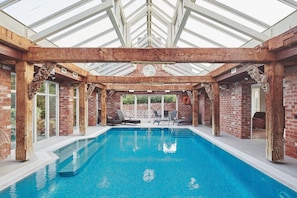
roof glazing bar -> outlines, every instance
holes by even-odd
[[[277,0],[295,9],[297,9],[297,2],[293,0]]]
[[[217,30],[227,34],[241,41],[246,42],[249,40],[245,38],[237,34],[236,34],[233,32],[223,28],[206,20],[201,17],[199,17],[195,15],[191,15],[190,18],[193,18],[191,19],[196,20],[208,26],[212,27]]]
[[[227,47],[213,40],[208,38],[196,33],[196,32],[193,31],[188,29],[184,28],[184,31],[189,33],[190,34],[191,34],[208,42],[213,44],[214,45],[218,47]]]
[[[30,38],[33,42],[37,42],[43,39],[65,29],[86,19],[106,10],[111,7],[112,7],[112,4],[108,3],[103,3],[99,5],[82,12],[74,17],[72,17],[48,28],[42,31],[31,36]]]
[[[228,27],[251,37],[258,41],[263,42],[269,39],[269,36],[254,30],[237,22],[217,13],[202,7],[198,5],[187,0],[184,6],[188,9],[192,10],[192,11],[197,13],[203,16],[219,23]]]
[[[0,4],[0,10],[5,9],[5,8],[10,6],[20,1],[21,0],[9,0],[5,1],[1,3]]]
[[[74,9],[91,1],[93,0],[82,0],[84,1],[80,1],[69,6],[63,9],[53,13],[50,15],[46,17],[41,19],[41,20],[34,22],[34,23],[29,25],[29,28],[33,28],[37,26],[39,26],[51,20],[56,18],[69,12],[70,11],[74,10]]]
[[[270,27],[270,25],[265,23],[264,22],[257,19],[248,15],[237,10],[226,5],[215,0],[203,0],[206,2],[214,5],[228,11],[229,12],[236,15],[241,17],[256,24],[261,26],[266,29]]]

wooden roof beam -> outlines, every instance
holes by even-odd
[[[1,26],[0,27],[0,43],[2,43],[6,45],[14,48],[21,51],[28,51],[29,49],[29,47],[35,46],[34,43],[27,39],[5,28]]]
[[[50,48],[32,47],[24,57],[24,60],[35,62],[43,62],[52,61],[60,63],[71,62],[79,63],[80,62],[135,62],[139,61],[154,62],[199,63],[206,63],[204,62],[213,63],[264,63],[276,61],[274,54],[269,52],[267,49],[249,48]]]
[[[0,59],[3,60],[22,60],[23,56],[23,53],[19,51],[8,46],[4,45],[0,43]]]
[[[158,76],[147,77],[139,76],[96,76],[90,75],[88,76],[87,77],[87,82],[90,83],[119,83],[126,84],[147,83],[155,83],[168,84],[172,84],[179,83],[177,84],[184,83],[191,83],[206,82],[204,83],[214,82],[213,78],[209,76]]]

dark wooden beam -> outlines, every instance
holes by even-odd
[[[8,46],[12,47],[21,51],[27,51],[30,49],[28,48],[36,45],[31,41],[30,40],[23,37],[1,26],[0,27],[0,43],[2,43]]]
[[[276,53],[276,58],[278,61],[287,60],[296,60],[297,56],[297,45],[293,46],[289,48],[283,49],[277,52]]]
[[[128,76],[96,76],[91,75],[87,76],[87,82],[90,83],[119,83],[126,84],[147,83],[163,83],[161,84],[171,83],[175,84],[176,83],[188,83],[209,82],[214,82],[213,78],[209,76],[170,76],[172,77],[166,76],[154,76],[150,77]]]
[[[82,62],[142,62],[140,61],[151,62],[186,63],[202,63],[206,62],[211,63],[263,63],[275,61],[275,56],[266,49],[244,48],[144,48],[71,48],[50,48],[32,47],[24,57],[25,61],[40,62],[50,61],[63,63],[68,62],[73,62],[77,63]]]
[[[19,51],[8,46],[4,45],[0,43],[0,54],[1,60],[22,60],[23,56],[23,53]]]

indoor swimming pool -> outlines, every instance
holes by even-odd
[[[190,130],[183,128],[113,128],[97,137],[78,140],[68,145],[58,149],[54,153],[59,157],[56,162],[50,164],[0,192],[0,197],[74,197],[87,198],[98,197],[226,197],[244,197],[248,198],[257,197],[271,197],[290,198],[297,197],[297,192],[289,188],[221,149]]]

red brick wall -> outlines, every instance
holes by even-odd
[[[177,96],[178,104],[178,118],[183,118],[181,117],[188,118],[192,115],[192,105],[190,104],[184,104],[183,98],[187,96],[186,91],[185,93]]]
[[[229,85],[227,90],[220,90],[220,127],[221,131],[223,131],[240,138],[250,138],[251,130],[250,119],[251,121],[251,86],[248,84],[235,83]]]
[[[11,72],[7,70],[4,70],[0,68],[0,133],[5,133],[0,135],[2,136],[6,136],[10,141],[11,135],[11,129],[10,125],[11,119],[10,115],[11,113],[11,81],[10,83],[11,76]],[[0,160],[4,159],[9,155],[11,151],[11,147],[10,143],[5,143],[7,144],[0,145]]]
[[[201,92],[201,94],[199,96],[199,116],[201,119],[201,124],[207,126],[211,126],[212,122],[212,116],[211,103],[206,93],[207,92]]]
[[[59,120],[60,118],[59,125],[59,135],[64,136],[70,135],[73,134],[73,98],[74,90],[72,86],[71,86],[67,83],[60,83],[59,86],[60,90],[59,95],[60,93],[59,100],[60,105],[59,114]]]
[[[285,68],[285,80],[284,97],[285,115],[285,119],[286,143],[285,141],[286,149],[286,154],[292,157],[297,158],[297,66],[293,67],[289,67]]]
[[[97,112],[96,111],[98,110],[96,106],[96,93],[94,90],[93,93],[92,93],[90,98],[89,96],[88,103],[88,125],[91,126],[96,126],[96,120],[97,122],[96,115]]]

